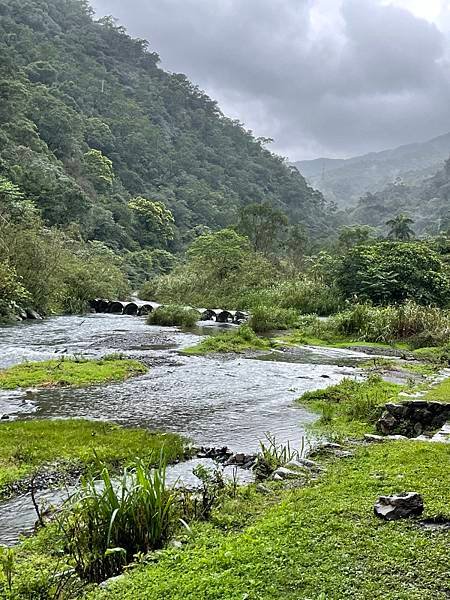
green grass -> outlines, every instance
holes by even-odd
[[[258,337],[248,325],[244,325],[239,328],[232,331],[207,337],[195,346],[182,350],[183,354],[192,355],[203,355],[213,353],[240,353],[251,349],[260,350],[265,350],[271,347],[270,340]]]
[[[200,317],[199,311],[186,307],[177,305],[169,305],[165,306],[161,306],[149,314],[146,322],[151,325],[188,327],[192,327],[196,324]]]
[[[56,359],[40,362],[29,362],[17,365],[0,371],[0,389],[13,389],[29,387],[41,387],[70,386],[81,387],[115,381],[122,381],[130,377],[146,373],[148,368],[138,361],[120,358],[113,356],[97,360],[91,360],[71,358]]]
[[[336,335],[332,330],[328,329],[326,323],[318,321],[309,317],[304,318],[305,323],[300,322],[298,328],[293,330],[279,338],[278,343],[286,345],[305,345],[340,348],[359,347],[386,349],[409,350],[408,344],[404,342],[389,343],[379,342],[371,342],[360,340],[353,336],[348,336]]]
[[[140,567],[106,590],[95,592],[91,598],[114,600],[220,600],[354,600],[443,600],[448,598],[448,533],[435,534],[423,530],[410,520],[386,523],[373,516],[373,505],[379,495],[413,490],[423,494],[426,508],[425,517],[433,517],[441,514],[450,516],[450,488],[448,484],[450,453],[446,445],[401,442],[359,448],[356,458],[337,461],[330,464],[326,475],[315,485],[285,493],[284,500],[274,507],[261,510],[260,502],[251,497],[245,502],[246,510],[254,506],[257,515],[250,526],[241,531],[205,525],[185,548],[163,552],[156,563]]]
[[[299,404],[308,406],[321,415],[320,419],[314,424],[313,428],[334,437],[346,437],[355,438],[362,437],[364,433],[373,431],[376,420],[381,416],[382,408],[388,401],[395,401],[403,386],[383,381],[378,375],[373,375],[363,382],[350,379],[345,379],[338,384],[319,390],[307,392],[298,399]]]
[[[290,308],[282,308],[275,306],[270,306],[258,305],[253,307],[249,324],[252,329],[256,332],[265,332],[277,330],[286,330],[295,326],[298,320],[298,311]]]
[[[450,402],[450,378],[448,378],[443,381],[437,385],[430,388],[426,394],[425,397],[426,400],[435,401],[446,402]]]
[[[407,374],[429,376],[434,374],[439,370],[439,366],[434,363],[414,361],[406,362],[401,362],[395,359],[391,359],[380,357],[373,357],[373,358],[358,364],[359,368],[370,370],[382,373],[388,371],[402,371]]]
[[[75,463],[85,467],[96,460],[95,455],[107,464],[114,465],[124,461],[131,460],[138,456],[142,458],[149,457],[163,449],[168,461],[183,456],[183,441],[175,434],[155,434],[142,429],[126,429],[110,424],[95,421],[77,420],[33,420],[27,421],[4,422],[0,424],[0,495],[6,486],[38,470],[43,464],[56,462]]]

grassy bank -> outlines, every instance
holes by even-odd
[[[0,389],[13,389],[31,387],[72,386],[81,387],[115,381],[122,381],[130,377],[146,373],[147,369],[143,364],[135,360],[125,359],[112,355],[99,360],[90,360],[71,358],[63,358],[40,362],[29,362],[14,366],[0,371]]]
[[[183,350],[183,354],[192,355],[204,355],[214,353],[240,353],[249,350],[265,350],[269,349],[271,345],[268,339],[258,337],[248,325],[244,325],[235,330],[211,336],[205,338],[197,345]]]
[[[365,433],[374,431],[375,422],[381,416],[382,408],[387,402],[396,400],[399,392],[403,389],[402,386],[384,381],[378,375],[372,375],[365,381],[356,381],[352,379],[345,379],[337,385],[330,386],[324,389],[305,393],[299,398],[298,403],[307,406],[320,414],[320,418],[313,427],[318,431],[334,438],[361,437]]]
[[[96,457],[107,464],[114,465],[138,456],[145,458],[162,449],[170,461],[183,455],[183,444],[181,439],[173,434],[154,434],[142,429],[127,429],[101,422],[81,420],[34,420],[28,421],[5,422],[0,424],[0,495],[7,485],[35,472],[45,464],[54,463],[74,464],[86,466],[96,461]]]
[[[224,531],[223,527],[208,524],[197,529],[194,538],[185,548],[163,552],[157,563],[140,567],[107,590],[94,593],[91,598],[113,600],[142,599],[163,600],[199,599],[324,600],[353,598],[357,600],[404,600],[445,599],[448,595],[448,533],[436,534],[422,530],[414,521],[380,522],[373,514],[373,504],[379,495],[414,490],[423,494],[426,507],[425,517],[450,514],[450,491],[447,483],[450,455],[445,445],[408,442],[359,448],[355,458],[337,461],[329,465],[327,474],[315,485],[285,493],[283,501],[272,508],[265,507],[261,515],[242,531]],[[259,514],[261,503],[250,496],[244,503],[247,513],[253,507]],[[240,514],[238,505],[232,514]]]

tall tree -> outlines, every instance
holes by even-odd
[[[390,229],[388,236],[393,239],[401,241],[407,241],[415,236],[414,230],[410,227],[415,221],[404,214],[399,214],[394,218],[387,221],[386,224]]]
[[[255,251],[267,255],[276,253],[284,243],[288,224],[288,219],[285,213],[267,203],[262,204],[252,203],[242,209],[239,216],[238,227],[239,232],[248,237]]]

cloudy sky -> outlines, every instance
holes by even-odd
[[[273,149],[294,160],[323,156],[344,157],[427,139],[450,131],[450,0],[91,0],[98,15],[108,14],[117,17],[132,35],[149,39],[152,49],[160,54],[163,67],[171,71],[184,73],[219,103],[224,113],[240,120],[257,135],[274,138]]]

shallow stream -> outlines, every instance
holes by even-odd
[[[273,352],[250,358],[240,356],[206,357],[182,356],[177,351],[200,341],[201,335],[218,331],[213,323],[207,323],[195,333],[186,333],[173,328],[146,325],[144,318],[116,315],[97,315],[57,317],[40,322],[27,322],[0,329],[0,368],[30,360],[44,360],[61,355],[81,355],[92,358],[115,352],[143,360],[150,368],[148,374],[120,383],[83,389],[48,389],[28,391],[0,391],[0,413],[15,418],[59,418],[80,417],[113,421],[125,425],[142,426],[154,430],[175,432],[190,438],[195,444],[213,447],[228,446],[234,451],[255,452],[266,432],[272,433],[280,441],[299,446],[306,427],[318,417],[293,402],[306,391],[325,387],[357,373],[355,366],[367,356],[353,351],[319,348],[301,348],[293,352]],[[0,506],[0,543],[13,543],[20,531],[29,531],[33,512],[28,510],[29,498],[20,498]],[[192,464],[177,467],[176,476],[189,481]]]

